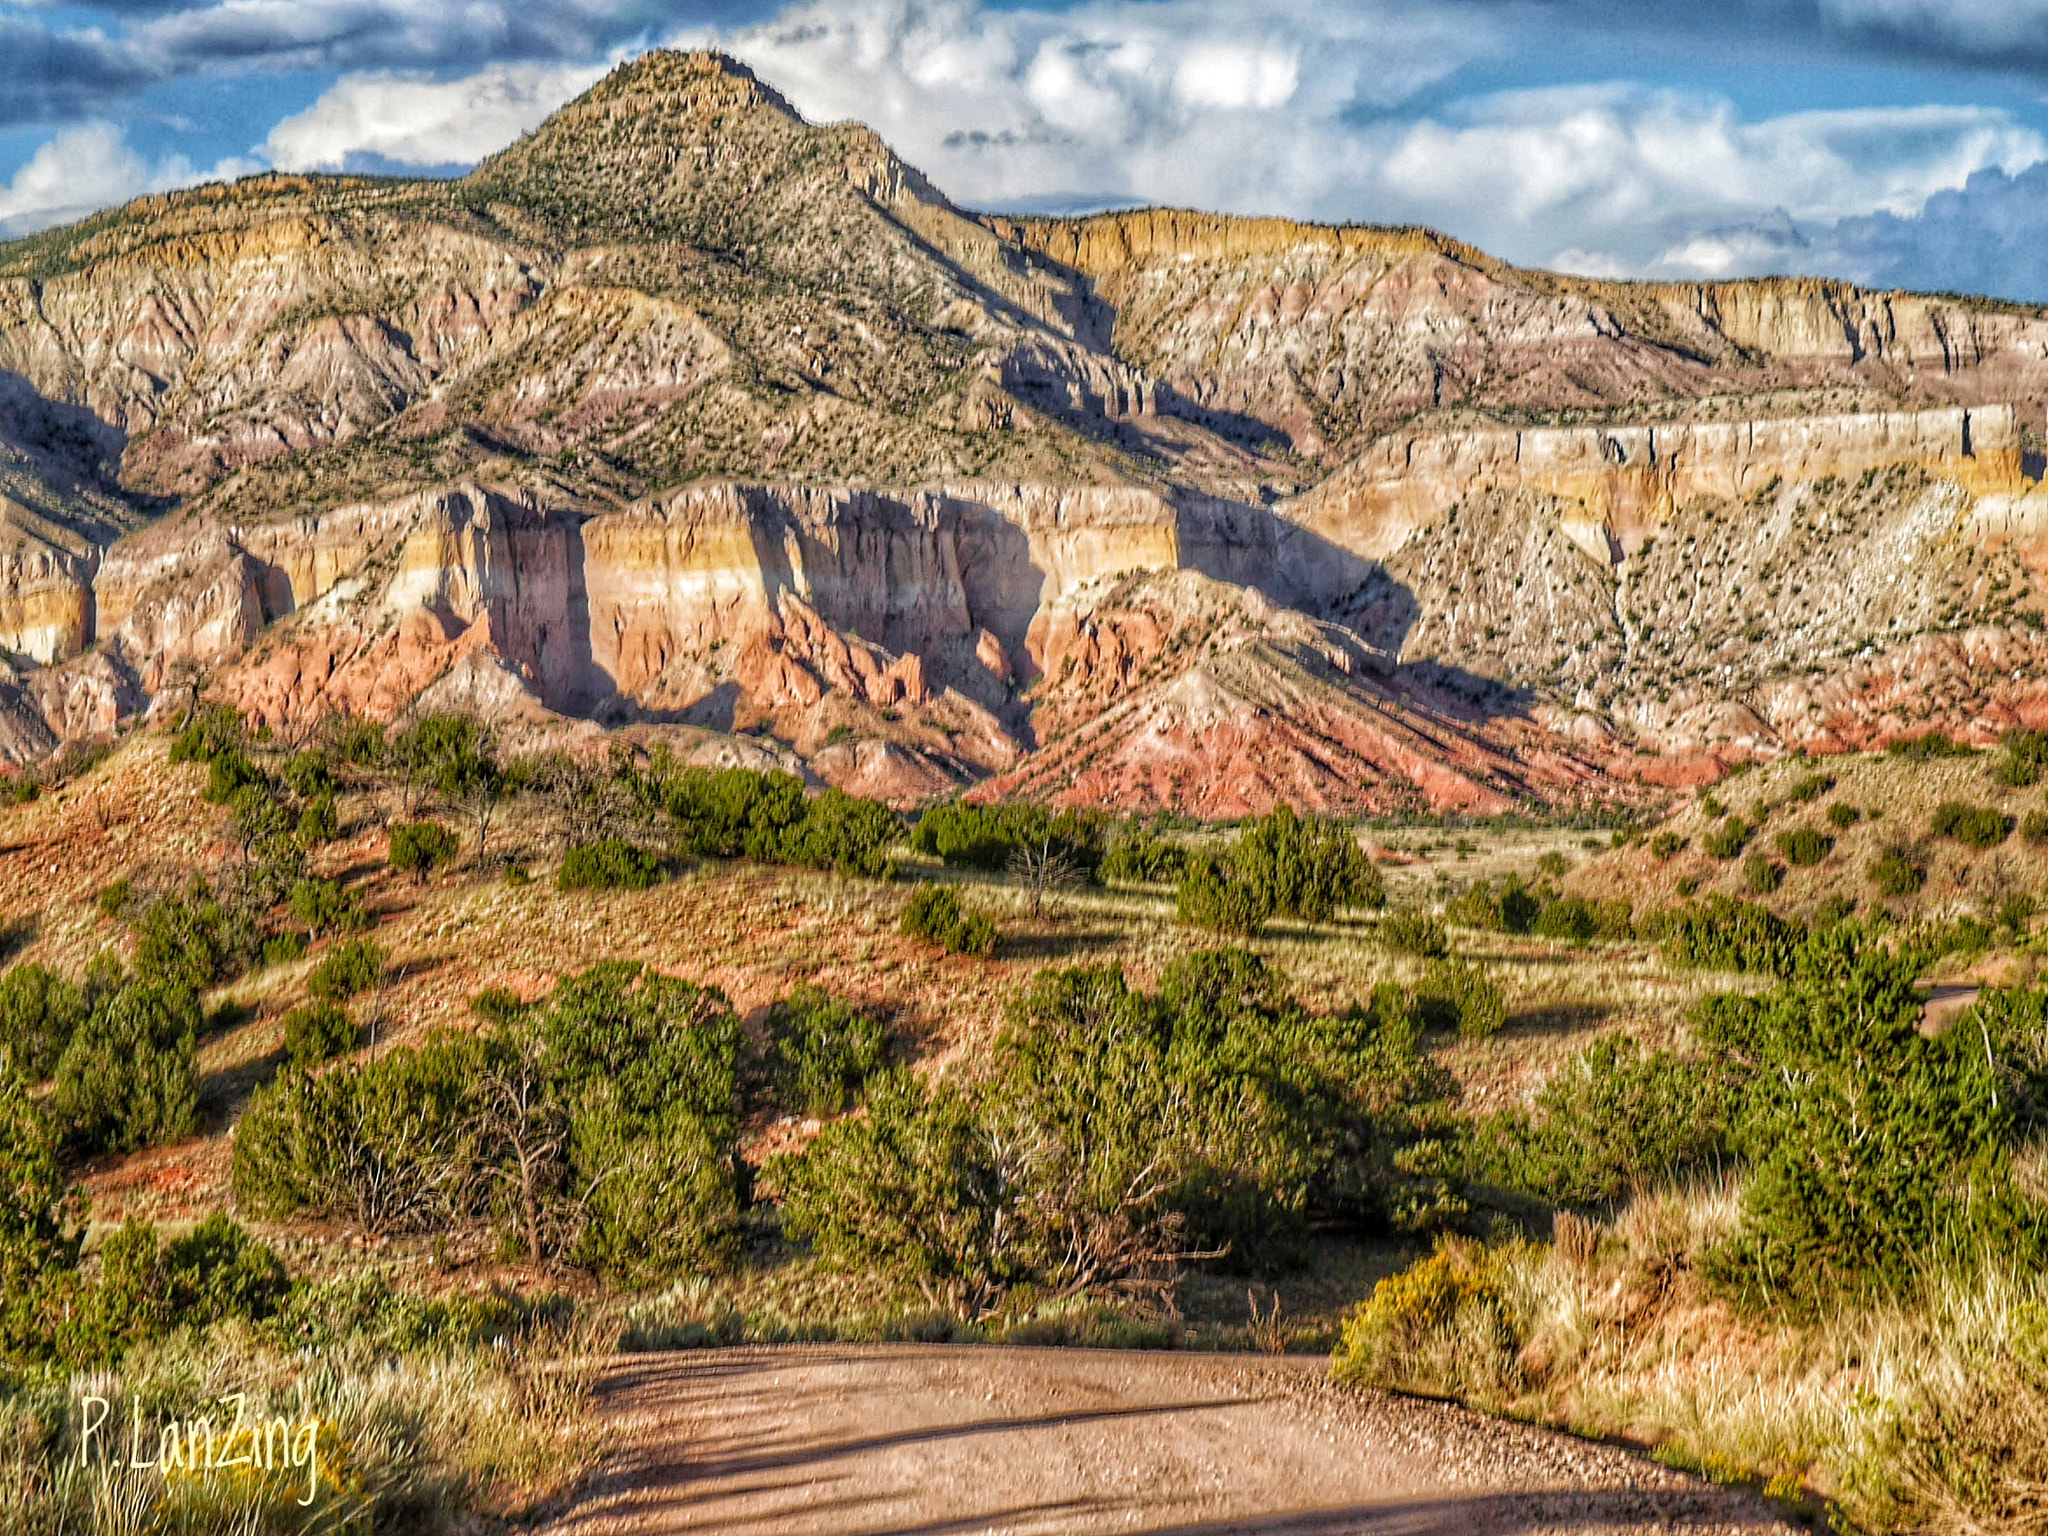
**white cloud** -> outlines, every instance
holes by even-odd
[[[1827,222],[1880,209],[1908,213],[1983,167],[2016,168],[2048,156],[2048,143],[1995,110],[1948,106],[1796,113],[1749,123],[1726,100],[1615,86],[1503,94],[1471,104],[1453,121],[1424,120],[1401,131],[1389,148],[1374,187],[1380,206],[1405,217],[1438,223],[1503,254],[1570,265],[1594,251],[1592,267],[1674,275],[1727,275],[1776,261],[1776,246],[1738,229],[1780,210],[1793,222]]]
[[[91,123],[62,132],[40,146],[0,191],[0,236],[14,237],[80,218],[96,210],[150,192],[190,184],[202,178],[182,156],[149,163],[129,146],[119,129],[107,123]],[[233,175],[253,167],[236,161],[216,168],[216,175]]]
[[[602,75],[603,66],[497,65],[459,79],[443,81],[418,73],[380,71],[346,75],[305,111],[282,121],[271,131],[263,149],[273,164],[284,170],[346,169],[355,156],[371,156],[392,164],[423,167],[472,163],[508,145]]]
[[[1904,215],[1983,168],[2015,169],[2048,155],[2043,139],[1993,108],[1934,106],[1803,112],[1752,120],[1719,96],[1611,84],[1485,94],[1420,110],[1412,104],[1470,63],[1513,57],[1520,44],[1491,11],[1367,0],[1345,6],[1283,0],[1254,7],[1217,0],[1096,1],[1058,12],[961,0],[802,0],[768,24],[682,38],[729,47],[815,120],[865,120],[962,203],[985,208],[1053,208],[1154,201],[1328,220],[1430,223],[1511,259],[1614,274],[1704,275],[1783,260],[1773,240],[1740,232],[1782,209],[1788,223],[1810,227],[1883,210]],[[1932,7],[1935,0],[1828,0],[1846,19],[1849,9]],[[1943,12],[1963,16],[1969,0],[1949,0]],[[2048,12],[2048,0],[2015,1]]]
[[[998,8],[971,0],[800,0],[772,22],[749,28],[687,32],[678,43],[720,45],[739,55],[815,120],[863,119],[964,203],[995,207],[1142,200],[1195,203],[1236,210],[1328,213],[1355,201],[1333,193],[1358,179],[1361,127],[1465,66],[1505,49],[1506,37],[1488,16],[1385,0],[1338,5],[1286,0],[1250,6],[1227,0],[1095,0],[1070,9]]]

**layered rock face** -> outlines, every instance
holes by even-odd
[[[151,199],[0,253],[0,641],[0,756],[16,762],[206,689],[284,726],[328,712],[476,708],[523,730],[696,727],[734,761],[788,753],[821,778],[908,802],[988,779],[988,791],[1234,815],[1284,799],[1327,808],[1490,808],[1614,791],[1666,755],[1875,740],[1921,717],[1980,733],[2025,716],[2048,558],[2048,498],[2036,490],[2048,319],[2034,312],[1810,282],[1629,286],[1517,270],[1427,230],[1335,229],[1156,209],[1075,221],[981,218],[962,213],[864,127],[804,124],[769,87],[718,55],[652,54],[626,67],[460,183],[275,176]]]

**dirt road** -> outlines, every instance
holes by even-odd
[[[821,1346],[628,1357],[609,1378],[601,1405],[617,1437],[613,1457],[547,1536],[639,1536],[686,1531],[741,1536],[946,1536],[1132,1532],[1192,1536],[1254,1531],[1299,1536],[1473,1532],[1773,1532],[1786,1531],[1757,1499],[1686,1478],[1613,1449],[1491,1420],[1446,1405],[1351,1392],[1326,1383],[1323,1362],[1186,1354],[940,1346]]]

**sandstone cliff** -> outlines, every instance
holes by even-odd
[[[0,522],[0,757],[19,762],[205,688],[285,726],[328,712],[473,707],[534,730],[683,730],[712,753],[788,752],[822,778],[909,801],[989,778],[991,790],[1232,814],[1272,803],[1485,809],[1612,790],[1662,754],[1733,753],[1878,738],[1924,717],[1982,733],[2026,714],[2048,556],[2048,500],[2036,488],[2048,321],[2036,311],[1803,282],[1629,286],[1518,270],[1430,231],[1330,228],[1160,210],[1060,221],[970,216],[858,125],[807,125],[750,72],[714,55],[652,54],[623,69],[458,183],[275,176],[150,199],[0,250]]]

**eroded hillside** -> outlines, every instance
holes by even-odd
[[[1634,287],[1520,271],[1427,231],[1335,229],[1154,210],[1075,222],[967,215],[858,125],[812,126],[732,60],[657,52],[622,68],[525,139],[455,183],[273,175],[154,198],[0,250],[0,510],[16,537],[0,568],[0,754],[17,763],[208,689],[273,725],[458,704],[542,735],[635,724],[703,727],[792,749],[817,777],[910,802],[994,777],[996,790],[1225,814],[1287,800],[1333,808],[1474,807],[1595,795],[1674,772],[1656,759],[1874,739],[1913,723],[1983,731],[2048,710],[2033,684],[2046,499],[2034,493],[2048,320],[2033,310],[1801,283]]]

